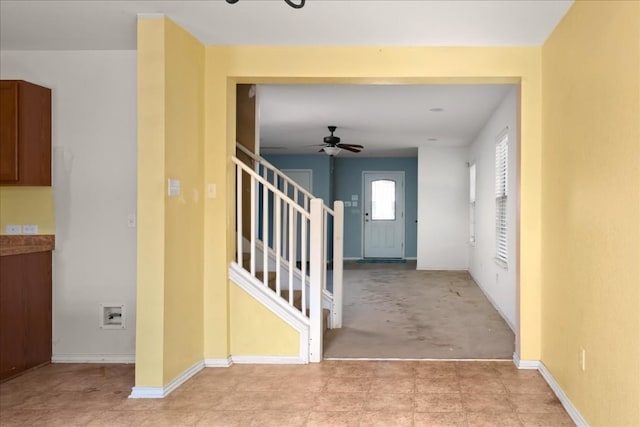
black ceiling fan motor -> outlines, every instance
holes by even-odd
[[[334,133],[337,127],[335,126],[328,126],[328,128],[332,135],[324,137],[323,141],[327,144],[334,146],[340,142],[340,138],[336,136],[334,136]]]

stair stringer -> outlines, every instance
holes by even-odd
[[[260,281],[254,277],[235,262],[232,262],[229,269],[229,279],[250,295],[299,333],[299,358],[290,363],[309,364],[309,332],[310,326],[309,319],[268,288]]]

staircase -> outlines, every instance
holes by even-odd
[[[244,288],[265,303],[290,324],[295,324],[301,336],[308,338],[308,345],[301,346],[301,359],[306,362],[319,362],[322,358],[322,342],[324,330],[328,328],[340,328],[342,323],[343,229],[343,202],[335,202],[332,209],[292,180],[263,158],[251,152],[238,143],[237,157],[232,157],[236,170],[236,256],[230,267],[230,276],[241,279]]]

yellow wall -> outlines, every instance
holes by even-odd
[[[165,197],[165,294],[164,377],[166,383],[203,358],[203,208],[204,170],[203,153],[204,131],[203,123],[204,113],[204,46],[196,39],[167,18],[165,22],[165,52],[166,56],[165,85],[165,183],[168,178],[179,179],[181,183],[181,197]]]
[[[287,324],[238,286],[230,281],[230,349],[232,355],[241,356],[290,356],[297,357],[299,353],[299,333]]]
[[[520,296],[521,312],[519,353],[521,358],[536,360],[540,358],[541,223],[540,216],[541,184],[541,49],[533,47],[520,48],[401,48],[347,47],[262,47],[240,46],[232,47],[210,46],[206,48],[206,69],[205,180],[217,184],[219,198],[207,202],[205,210],[205,257],[212,262],[205,265],[205,356],[212,358],[226,357],[229,351],[227,314],[228,306],[227,270],[234,248],[234,206],[233,166],[229,158],[235,151],[235,83],[383,83],[521,83],[521,170],[520,187],[521,195],[520,224]]]
[[[542,302],[543,335],[542,360],[589,424],[595,426],[639,426],[640,420],[640,2],[612,2],[580,1],[575,3],[543,47],[543,197],[542,201],[543,237],[543,285]],[[580,348],[586,349],[586,371],[582,372],[579,363]]]
[[[6,234],[6,224],[22,225],[27,224],[38,224],[38,234],[55,234],[55,224],[53,194],[52,187],[5,187],[3,185],[0,189],[0,234]]]
[[[140,20],[138,27],[138,100],[139,127],[138,146],[138,272],[136,370],[136,386],[159,387],[165,385],[181,373],[203,359],[203,193],[203,185],[204,47],[194,38],[166,18]],[[167,197],[167,178],[181,180],[181,196]]]

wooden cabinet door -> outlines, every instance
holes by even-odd
[[[0,84],[0,181],[7,182],[17,182],[19,178],[18,163],[18,84],[14,82],[1,81]]]
[[[25,370],[50,361],[52,352],[52,282],[51,251],[0,257],[0,380],[9,378]]]

